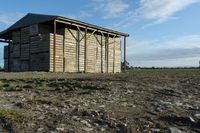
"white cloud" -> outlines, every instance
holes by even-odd
[[[128,40],[127,57],[131,64],[139,66],[148,66],[154,64],[154,66],[161,66],[165,64],[168,66],[175,65],[173,64],[170,65],[170,61],[171,63],[177,61],[176,66],[180,65],[181,66],[186,65],[184,66],[188,66],[192,65],[187,63],[190,61],[191,63],[193,60],[193,67],[196,62],[198,62],[195,60],[200,59],[200,35],[188,35],[186,36],[178,37],[174,39],[170,38],[164,38],[160,40],[149,40],[135,39],[131,38]],[[191,59],[187,62],[184,60],[188,59],[189,58]]]
[[[79,15],[79,19],[80,18],[82,19],[87,18],[92,16],[92,14],[86,11],[80,11]]]
[[[63,16],[67,18],[74,19],[78,19],[78,17],[76,15],[72,14],[62,14],[59,16]]]
[[[73,13],[69,14],[71,13],[66,14],[62,14],[59,16],[62,16],[73,19],[83,19],[91,17],[92,15],[90,12],[86,11],[81,11],[77,13],[75,13],[71,14]]]
[[[103,18],[113,18],[121,16],[129,7],[129,3],[128,5],[124,0],[114,0],[116,1],[110,0],[92,0],[94,3],[94,9],[98,11],[101,11],[103,15]]]
[[[157,67],[198,67],[199,65],[199,58],[197,57],[188,57],[190,58],[185,58],[173,59],[169,59],[162,61],[164,60],[159,60],[143,61],[145,60],[138,61],[134,61],[134,66],[143,67],[154,67],[152,66]]]
[[[24,13],[0,13],[0,23],[1,23],[6,27],[7,27],[14,23],[25,15]]]
[[[176,13],[181,11],[187,7],[191,5],[196,3],[200,3],[200,0],[139,0],[139,4],[138,8],[134,9],[131,10],[122,16],[120,16],[124,18],[123,19],[113,25],[113,28],[126,27],[130,26],[137,22],[139,22],[142,20],[148,20],[148,23],[141,28],[143,29],[149,27],[156,24],[160,24],[172,19],[177,19],[177,16],[174,16]]]
[[[158,23],[161,23],[166,21],[171,18],[173,18],[173,15],[177,12],[182,10],[186,7],[190,5],[195,3],[200,2],[200,0],[140,0],[140,5],[139,9],[134,13],[136,13],[138,17],[146,19],[155,20],[157,24]]]

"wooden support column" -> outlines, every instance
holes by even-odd
[[[101,73],[103,73],[103,36],[101,34]]]
[[[86,74],[87,70],[87,26],[85,29],[85,34],[84,38],[85,36],[84,42],[85,40],[84,45],[85,45],[84,48],[84,71]]]
[[[66,64],[65,59],[66,61],[65,54],[65,36],[66,36],[64,32],[63,41],[63,72],[67,71],[66,70],[65,67],[66,69]],[[65,33],[65,30],[64,31]]]
[[[10,47],[11,41],[9,39],[8,46],[8,67],[7,65],[8,69],[8,72],[10,72]]]
[[[124,71],[126,71],[127,60],[126,59],[126,37],[124,35]]]
[[[109,34],[108,32],[107,41],[107,74],[109,71]]]
[[[54,44],[53,48],[54,52],[53,50],[53,57],[54,55],[53,59],[54,63],[53,64],[53,71],[56,72],[56,28],[57,30],[56,24],[56,20],[54,20]]]
[[[78,29],[77,34],[77,62],[78,64],[77,63],[78,71],[79,73],[80,71],[80,31]]]
[[[115,44],[116,46],[116,41],[114,37],[114,42],[113,46],[114,44],[113,49],[113,73],[115,73],[115,46],[116,48]]]

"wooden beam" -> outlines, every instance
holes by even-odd
[[[67,28],[67,29],[76,41],[78,41],[78,40],[74,35],[71,30]]]
[[[65,38],[66,36],[64,32],[63,41],[63,72],[67,71],[65,70],[66,66],[66,65],[65,58],[66,60],[65,55]],[[65,30],[64,31],[65,33]]]
[[[127,62],[126,57],[126,37],[124,35],[124,71],[126,71],[126,66]]]
[[[107,34],[107,74],[109,71],[109,34]]]
[[[115,57],[116,59],[115,54],[115,49],[116,45],[115,47],[116,43],[114,43],[113,50],[113,73],[115,73]],[[114,42],[116,42],[115,38],[114,37]]]
[[[9,40],[0,40],[1,43],[9,43],[11,41]]]
[[[101,40],[100,42],[98,38],[95,34],[94,36],[99,44],[100,45],[102,45]]]
[[[103,36],[101,34],[101,73],[103,73]]]
[[[58,22],[72,25],[76,26],[77,25],[80,27],[88,27],[88,29],[92,29],[99,30],[106,33],[109,32],[111,34],[116,34],[120,36],[127,36],[127,37],[130,35],[123,33],[119,32],[104,28],[92,25],[85,23],[79,22],[69,19],[61,17],[57,18],[57,20]]]
[[[56,25],[56,21],[54,21],[54,48],[53,46],[54,53],[53,55],[55,56],[53,58],[54,60],[53,66],[54,64],[53,68],[53,71],[56,72],[56,31],[57,33],[56,29],[57,29]]]
[[[78,65],[77,63],[78,71],[79,73],[80,71],[80,31],[78,29],[77,34],[77,58],[78,62],[77,60]]]
[[[90,34],[87,38],[87,40],[97,31],[95,30],[94,30],[91,35]]]
[[[80,33],[83,39],[84,36],[81,31],[79,26],[77,26],[77,28]]]
[[[84,71],[86,74],[87,70],[87,28],[85,28],[85,39],[84,46],[85,44],[84,49]]]
[[[10,72],[10,47],[11,41],[9,39],[8,46],[8,72]]]

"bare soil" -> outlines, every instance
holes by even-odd
[[[200,132],[200,70],[140,70],[130,71],[126,73],[114,74],[72,74],[36,72],[31,73],[0,73],[0,133],[83,133],[87,132],[96,133],[133,133],[138,132],[147,133],[184,132],[192,132],[190,133]]]

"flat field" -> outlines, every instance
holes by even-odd
[[[116,74],[72,74],[36,72],[20,73],[0,73],[0,133],[83,133],[87,132],[96,133],[133,133],[137,132],[148,133],[162,133],[169,132],[173,133],[180,132],[192,132],[190,133],[200,132],[200,70],[196,69],[176,69],[170,70],[135,70],[124,73]]]

